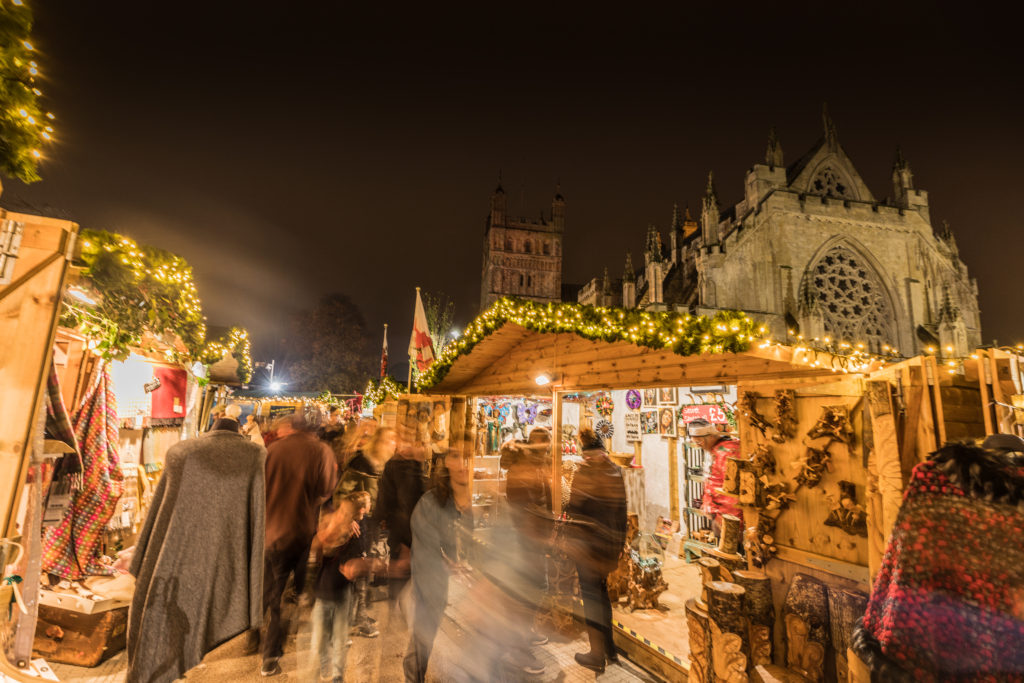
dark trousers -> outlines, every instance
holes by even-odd
[[[264,613],[269,612],[266,623],[266,633],[262,643],[261,654],[264,660],[282,657],[287,628],[282,617],[282,603],[283,595],[289,576],[297,573],[298,565],[307,563],[312,539],[297,539],[285,545],[265,551],[263,598]]]
[[[586,564],[577,563],[577,570],[581,595],[584,611],[584,617],[588,627],[599,630],[604,637],[606,657],[615,654],[612,624],[612,610],[606,582],[607,573],[598,572]]]

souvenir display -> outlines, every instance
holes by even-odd
[[[624,422],[625,437],[627,442],[633,442],[640,441],[641,437],[641,421],[639,412],[632,411],[627,413],[623,416]]]
[[[657,406],[657,402],[658,390],[654,388],[643,389],[643,408],[653,408]]]
[[[631,410],[639,410],[642,404],[640,391],[633,389],[626,391],[626,405]]]
[[[776,416],[772,438],[777,443],[782,443],[795,437],[797,428],[797,420],[795,410],[795,392],[791,390],[776,390],[775,395]]]
[[[671,407],[663,407],[658,410],[658,433],[662,436],[671,437],[675,437],[677,433],[676,428],[676,421],[675,410]]]
[[[663,406],[674,406],[678,403],[677,394],[677,389],[674,387],[663,387],[658,389],[658,405]]]
[[[640,412],[641,418],[641,430],[642,434],[658,434],[658,410],[650,410]]]
[[[606,441],[612,437],[614,431],[614,427],[610,421],[605,419],[601,419],[595,425],[594,427],[596,434]]]
[[[606,394],[602,394],[595,400],[595,409],[603,418],[609,418],[612,416],[614,409],[614,402],[610,395]]]

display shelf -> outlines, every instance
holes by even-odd
[[[478,482],[498,482],[505,480],[502,478],[474,478],[473,481]]]

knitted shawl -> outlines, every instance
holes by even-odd
[[[873,681],[1024,681],[1024,467],[1007,456],[963,444],[950,444],[914,468],[864,618],[854,634],[854,649],[872,670]]]

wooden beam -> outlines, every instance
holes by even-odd
[[[869,481],[868,529],[869,571],[873,577],[880,567],[882,556],[896,519],[902,499],[903,482],[901,468],[901,456],[897,437],[894,412],[891,397],[891,386],[887,380],[872,380],[867,382],[867,397],[872,425],[873,447],[868,459]]]
[[[679,441],[677,437],[669,437],[667,440],[668,452],[668,465],[670,508],[670,516],[673,521],[680,521],[679,488]]]

